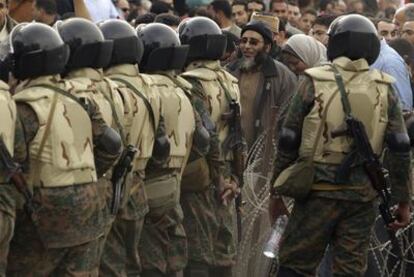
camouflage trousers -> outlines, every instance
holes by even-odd
[[[376,215],[376,209],[373,202],[356,202],[315,197],[311,196],[308,200],[302,203],[296,203],[283,236],[279,256],[280,264],[286,271],[290,269],[299,274],[306,276],[315,276],[315,272],[321,261],[328,245],[330,245],[333,255],[333,260],[332,271],[335,276],[363,276],[367,266],[367,256],[370,238]],[[277,276],[285,276],[282,273]]]
[[[127,220],[117,217],[112,226],[112,228],[106,240],[103,254],[101,259],[100,272],[100,276],[139,276],[141,271],[140,260],[138,249],[139,240],[144,222],[144,218],[137,220]]]
[[[99,259],[102,257],[107,238],[111,230],[113,223],[115,219],[115,215],[111,215],[111,207],[113,191],[112,184],[110,180],[106,178],[103,178],[97,181],[99,185],[98,187],[99,197],[101,198],[101,202],[105,204],[102,208],[102,212],[104,223],[104,235],[100,238],[98,243],[99,253],[98,255]]]
[[[183,216],[181,206],[177,205],[176,207],[169,210],[160,217],[151,216],[151,211],[145,218],[144,224],[141,237],[139,244],[139,250],[143,271],[141,275],[144,276],[168,276],[173,275],[177,272],[182,270],[187,265],[187,238],[182,224]],[[153,274],[147,273],[153,271]]]
[[[46,248],[37,233],[35,226],[28,219],[24,222],[19,222],[26,224],[24,233],[19,230],[19,224],[15,224],[18,231],[12,241],[8,258],[7,276],[14,276],[18,277],[31,276],[35,277],[52,276],[60,277],[61,276],[70,276],[83,277],[98,276],[98,239],[77,246],[60,248]]]
[[[184,218],[183,224],[188,238],[189,260],[188,264],[184,272],[184,276],[188,277],[203,276],[224,276],[222,277],[232,276],[231,268],[234,263],[235,255],[234,217],[234,206],[230,204],[227,208],[216,200],[215,192],[213,189],[209,189],[201,192],[190,192],[181,194],[181,204],[183,208]]]
[[[215,191],[211,191],[211,195],[215,207],[216,219],[218,223],[218,228],[215,233],[214,240],[214,246],[215,262],[214,266],[220,268],[232,267],[235,263],[236,251],[236,244],[237,236],[235,232],[236,228],[235,215],[235,208],[234,201],[230,203],[226,206],[222,205],[218,200],[215,195]],[[228,272],[229,270],[220,269],[219,272]]]
[[[15,233],[10,245],[7,270],[7,276],[97,276],[99,264],[98,254],[99,250],[98,240],[103,234],[102,208],[104,204],[98,196],[98,189],[95,183],[54,188],[35,188],[33,194],[33,200],[36,209],[31,218],[22,210],[18,209],[16,213]]]
[[[15,226],[16,210],[18,206],[22,206],[23,199],[21,195],[17,191],[13,185],[7,184],[0,184],[0,277],[4,277],[6,273],[7,259],[8,254],[9,250],[9,246],[13,236]]]
[[[14,222],[15,218],[9,214],[4,212],[0,210],[0,277],[2,277],[6,276],[7,257],[9,252],[9,245],[12,239],[14,230]]]

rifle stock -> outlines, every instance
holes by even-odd
[[[114,167],[112,176],[111,180],[113,188],[113,193],[111,209],[111,212],[114,216],[118,213],[120,206],[124,189],[126,178],[129,173],[132,169],[132,164],[134,160],[137,150],[134,146],[128,145],[123,151],[121,157],[117,163]]]
[[[11,155],[6,146],[2,137],[0,137],[0,160],[2,164],[9,181],[13,184],[19,193],[24,197],[25,201],[24,207],[25,211],[30,218],[34,211],[33,201],[33,197],[32,193],[28,188],[25,178],[24,178],[20,164],[16,163],[13,159]]]
[[[232,151],[233,155],[232,167],[232,171],[237,178],[239,183],[239,187],[243,188],[244,184],[244,180],[243,175],[245,167],[245,144],[242,131],[241,124],[241,118],[240,107],[238,103],[233,99],[230,104],[230,113],[223,115],[223,119],[229,121],[230,131],[230,136],[234,136],[229,146]],[[242,241],[241,240],[242,232],[242,194],[240,193],[235,199],[235,203],[237,222],[238,242]]]

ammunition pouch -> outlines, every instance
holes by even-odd
[[[152,216],[162,215],[179,204],[180,183],[180,179],[178,173],[170,173],[164,175],[156,176],[146,180],[145,183],[145,189],[148,199],[148,203],[150,210],[149,214]]]
[[[154,145],[153,149],[152,156],[149,161],[149,167],[153,169],[154,168],[160,168],[165,164],[166,164],[170,155],[170,147],[171,149],[170,143],[167,136],[165,126],[164,119],[161,115],[158,127],[156,131]]]
[[[181,187],[181,191],[185,193],[190,192],[188,193],[195,192],[201,192],[207,190],[211,184],[209,166],[207,160],[204,158],[200,158],[188,163],[187,164],[184,171],[182,176]]]
[[[308,196],[312,188],[314,181],[315,168],[313,163],[312,158],[303,159],[299,158],[295,163],[284,170],[282,172],[278,177],[273,185],[274,191],[281,195],[290,197],[295,199],[295,201],[304,201]]]
[[[114,155],[120,153],[122,146],[122,141],[120,135],[113,129],[109,127],[107,127],[96,143],[99,148],[112,155]]]

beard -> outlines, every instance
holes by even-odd
[[[241,71],[253,71],[261,67],[261,66],[264,62],[267,59],[268,55],[265,51],[261,51],[254,57],[250,57],[248,58],[243,56],[241,57],[240,68]]]

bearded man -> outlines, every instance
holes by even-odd
[[[249,148],[254,143],[257,138],[264,131],[276,126],[280,118],[275,118],[275,114],[279,114],[287,104],[296,86],[296,79],[293,73],[285,66],[272,58],[269,54],[273,41],[273,36],[271,30],[263,23],[258,21],[254,21],[247,24],[242,30],[240,44],[241,57],[228,65],[229,72],[239,79],[239,84],[241,96],[241,105],[243,109],[242,121],[242,125]]]
[[[288,103],[296,87],[296,77],[287,67],[270,57],[270,50],[272,46],[273,36],[271,31],[262,21],[251,21],[242,30],[240,44],[240,58],[229,64],[228,69],[233,75],[239,79],[240,97],[240,102],[242,109],[241,122],[249,151],[256,142],[257,149],[261,149],[261,153],[254,153],[254,163],[249,162],[247,176],[251,176],[247,180],[254,182],[253,184],[245,184],[245,187],[254,187],[255,194],[259,196],[264,186],[269,186],[269,182],[272,171],[277,135],[277,127],[282,120],[283,111],[287,109]],[[267,231],[269,222],[267,212],[262,213],[253,219],[253,228],[250,238],[249,232],[244,234],[242,240],[247,239],[264,237],[263,233]],[[259,276],[267,269],[254,257],[261,257],[262,253],[250,251],[247,268],[248,276]],[[242,193],[245,199],[254,199],[251,191],[246,189]],[[243,208],[247,211],[254,209],[254,205],[248,204]],[[255,246],[252,242],[251,249]],[[257,244],[257,239],[253,240]]]

